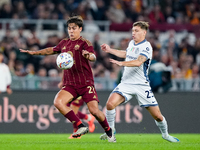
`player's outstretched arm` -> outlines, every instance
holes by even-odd
[[[133,67],[138,67],[142,65],[147,59],[145,56],[141,55],[139,55],[139,56],[136,60],[128,61],[119,61],[111,59],[110,58],[110,62],[114,63],[120,66]]]
[[[126,51],[124,50],[119,50],[110,48],[110,46],[106,44],[102,44],[101,47],[102,50],[107,53],[110,53],[117,56],[118,57],[122,58],[126,58]]]
[[[33,51],[20,49],[19,48],[20,52],[25,53],[27,53],[31,55],[50,55],[55,54],[57,53],[53,51],[53,47],[48,47],[50,48],[46,48],[38,51]]]

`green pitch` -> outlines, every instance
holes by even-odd
[[[171,143],[166,141],[161,138],[161,134],[116,134],[117,143],[109,143],[106,141],[101,141],[99,138],[100,134],[88,133],[90,134],[85,135],[80,139],[68,139],[70,134],[0,134],[0,150],[200,150],[200,134],[171,134],[180,139],[181,143]]]

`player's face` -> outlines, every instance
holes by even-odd
[[[146,34],[146,30],[142,29],[138,26],[134,26],[132,29],[132,37],[135,42],[135,44],[137,44],[141,42],[145,39]]]
[[[80,36],[80,32],[82,31],[82,27],[80,27],[74,23],[70,23],[69,25],[68,23],[68,30],[69,38],[72,40],[77,40]]]

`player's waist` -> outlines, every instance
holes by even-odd
[[[145,85],[149,84],[149,80],[147,80],[145,79],[146,80],[142,79],[144,80],[134,79],[130,80],[132,79],[122,79],[121,82],[128,84],[145,84]]]
[[[94,80],[89,80],[81,81],[75,80],[77,81],[65,80],[64,81],[64,86],[65,84],[68,85],[91,85],[92,84],[93,85],[94,84]]]

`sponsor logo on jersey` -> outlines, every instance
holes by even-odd
[[[128,55],[126,57],[133,60],[137,59],[138,58]]]
[[[141,52],[150,53],[148,51],[144,50]]]

